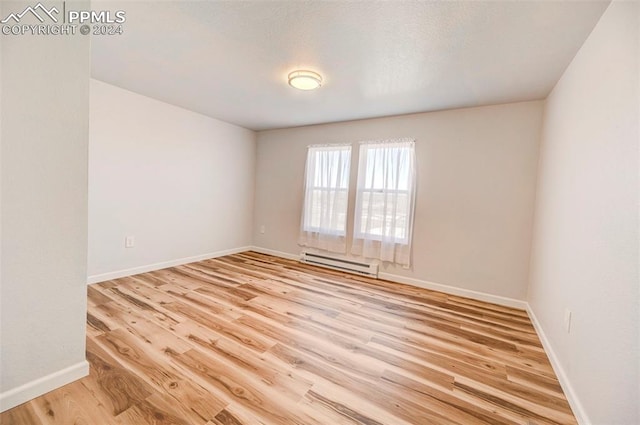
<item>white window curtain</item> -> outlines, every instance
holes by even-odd
[[[415,201],[415,142],[411,139],[395,139],[383,141],[362,143],[360,146],[354,229],[354,238],[351,251],[353,254],[395,263],[408,268],[410,263]]]
[[[340,253],[346,253],[346,238],[347,214],[351,152],[351,145],[324,145],[322,146],[309,146],[306,164],[304,198],[299,245]]]

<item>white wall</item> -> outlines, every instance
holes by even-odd
[[[547,340],[561,375],[565,375],[568,392],[574,399],[574,410],[584,423],[603,424],[640,424],[639,404],[639,321],[638,220],[639,100],[639,2],[614,2],[609,7],[546,101],[541,148],[529,302]],[[563,316],[565,307],[573,312],[570,334],[563,330]]]
[[[398,137],[415,137],[418,169],[417,199],[412,270],[404,270],[400,267],[386,266],[385,272],[409,278],[520,300],[526,298],[536,170],[542,111],[542,102],[519,103],[455,110],[259,132],[258,144],[254,230],[254,246],[297,255],[301,249],[297,244],[302,201],[303,179],[307,145],[323,143],[353,142],[350,207],[350,216],[352,222],[357,170],[357,141]],[[260,233],[261,226],[265,226],[265,234]]]
[[[251,245],[255,166],[255,132],[152,99],[91,79],[89,174],[89,249],[88,272],[90,281],[97,281],[205,257]],[[135,247],[126,249],[123,242],[128,235],[135,236]]]
[[[89,38],[81,36],[40,37],[26,36],[2,36],[1,106],[2,116],[1,141],[1,204],[2,249],[0,335],[1,340],[0,391],[0,410],[4,410],[87,374],[88,366],[85,360],[87,207],[87,169],[89,86]],[[29,3],[2,3],[2,14],[22,10]],[[75,3],[73,7],[86,8],[89,3]]]

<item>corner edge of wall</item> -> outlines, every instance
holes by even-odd
[[[563,390],[576,419],[580,425],[591,425],[592,423],[589,418],[573,387],[550,341],[547,337],[542,326],[529,303],[526,310],[537,333],[554,371]]]

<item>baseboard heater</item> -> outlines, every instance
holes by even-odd
[[[308,264],[320,266],[342,271],[378,278],[378,264],[360,262],[352,260],[339,258],[321,254],[317,254],[303,251],[300,256],[300,262]]]

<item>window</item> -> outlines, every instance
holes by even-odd
[[[304,197],[299,245],[340,253],[346,253],[347,226],[353,226],[353,237],[351,253],[369,258],[375,258],[409,267],[410,257],[415,191],[415,164],[414,143],[413,139],[397,139],[380,142],[364,143],[360,145],[355,214],[353,222],[347,220],[351,150],[351,145],[309,146],[307,155]]]
[[[351,145],[334,145],[332,146],[309,146],[308,151],[306,169],[305,185],[300,244],[336,252],[346,252],[346,244],[345,240],[347,223],[347,208],[348,204]]]
[[[353,253],[398,263],[408,266],[413,221],[415,166],[414,141],[406,139],[361,144],[356,199]]]

